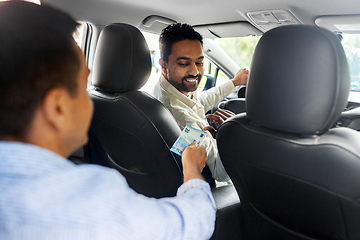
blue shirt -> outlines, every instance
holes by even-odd
[[[202,180],[194,179],[185,183],[178,189],[177,196],[173,198],[154,199],[143,196],[130,189],[124,177],[115,170],[91,164],[77,165],[50,151],[33,145],[21,143],[0,141],[0,239],[73,239],[80,240],[99,239],[103,240],[114,239],[209,239],[213,232],[215,220],[215,207],[213,198],[208,184]]]

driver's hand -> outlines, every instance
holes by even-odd
[[[211,114],[207,114],[206,117],[207,118],[210,120],[210,123],[218,123],[220,125],[224,122],[229,118],[235,115],[234,113],[228,110],[222,109],[218,109],[215,113]]]
[[[234,86],[243,85],[245,85],[247,83],[249,72],[250,71],[245,68],[244,68],[240,70],[236,73],[236,74],[234,78],[232,79]]]
[[[209,131],[213,138],[216,139],[217,132],[216,128],[215,130],[212,126],[207,126],[202,130],[207,131]]]
[[[234,113],[228,110],[223,109],[219,109],[213,114],[207,114],[206,117],[207,118],[210,120],[210,123],[217,123],[220,125],[224,123],[227,119],[235,115]],[[213,137],[215,140],[216,138],[217,131],[211,126],[208,126],[203,129],[205,131],[209,131]]]

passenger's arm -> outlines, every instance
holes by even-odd
[[[177,197],[156,199],[152,198],[147,198],[132,191],[126,186],[118,186],[118,196],[113,196],[115,192],[107,193],[118,200],[118,207],[111,212],[118,215],[118,219],[111,223],[118,223],[120,226],[119,237],[125,239],[151,239],[194,240],[209,239],[214,231],[216,211],[215,203],[210,188],[209,184],[202,180],[201,172],[204,166],[207,158],[205,149],[192,144],[184,150],[182,157],[184,177],[184,183],[178,188]]]
[[[88,166],[81,166],[80,169],[86,169],[89,171],[73,171],[75,176],[80,173],[84,175],[89,174],[83,181],[75,182],[73,188],[67,190],[67,195],[60,196],[60,200],[70,198],[69,205],[66,209],[72,209],[70,215],[74,216],[74,226],[79,226],[69,230],[80,229],[79,232],[90,227],[93,233],[106,239],[150,239],[165,240],[169,239],[174,240],[206,240],[210,238],[214,230],[215,222],[216,208],[209,184],[202,180],[197,179],[198,175],[195,170],[195,175],[180,186],[175,197],[169,197],[157,199],[147,197],[137,193],[129,187],[124,177],[113,169],[103,168],[89,164]],[[77,197],[73,197],[74,193],[77,196],[81,196],[79,201]],[[185,164],[192,161],[185,159]],[[191,165],[184,165],[192,169]],[[172,184],[165,181],[163,184]],[[188,155],[192,152],[188,150]]]

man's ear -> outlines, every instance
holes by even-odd
[[[167,63],[161,58],[159,59],[159,63],[162,68],[166,68],[167,67]]]
[[[42,110],[45,120],[48,123],[57,131],[61,131],[67,123],[67,115],[69,100],[70,97],[68,93],[65,89],[61,88],[54,88],[47,92],[45,96],[43,101],[41,110]]]
[[[168,64],[164,59],[160,58],[159,61],[159,63],[161,67],[163,76],[166,78],[167,78],[168,74]]]

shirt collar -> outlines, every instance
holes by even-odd
[[[161,74],[159,79],[161,87],[166,91],[173,96],[178,99],[189,107],[192,108],[196,105],[197,101],[197,92],[195,91],[188,94],[190,94],[189,97],[186,96],[178,90]]]

